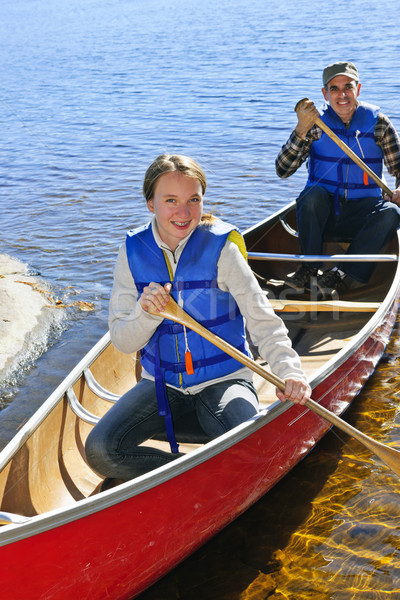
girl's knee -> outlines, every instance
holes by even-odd
[[[108,453],[104,443],[104,439],[103,436],[97,436],[95,429],[93,429],[88,436],[85,445],[85,451],[86,459],[90,467],[94,470],[100,473],[104,472],[105,465],[107,462]]]

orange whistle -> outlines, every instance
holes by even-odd
[[[185,353],[185,365],[187,374],[190,375],[194,374],[194,372],[192,358],[191,352],[188,349]]]
[[[368,177],[367,173],[364,172],[363,175],[363,181],[364,185],[366,185],[367,187],[368,183]]]

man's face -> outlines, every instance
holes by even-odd
[[[329,81],[327,88],[323,87],[322,92],[325,99],[344,123],[348,123],[351,119],[357,107],[357,101],[360,91],[361,84],[356,82],[351,78],[344,75],[338,75]]]

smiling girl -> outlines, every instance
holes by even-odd
[[[149,167],[145,176],[143,190],[149,211],[154,214],[151,223],[130,232],[120,250],[114,274],[114,283],[110,305],[110,332],[113,343],[121,352],[132,353],[141,349],[142,379],[111,408],[93,429],[87,440],[86,451],[88,462],[98,473],[109,478],[129,479],[165,464],[180,455],[174,432],[185,423],[186,439],[196,430],[206,439],[212,439],[251,418],[258,412],[258,398],[252,382],[252,372],[193,331],[150,313],[149,309],[162,311],[170,293],[193,317],[235,347],[251,356],[245,332],[245,325],[260,355],[286,383],[285,392],[276,391],[278,397],[302,404],[310,397],[310,390],[301,367],[299,358],[293,349],[282,321],[273,311],[247,263],[244,241],[236,228],[212,216],[203,214],[203,198],[207,187],[206,178],[200,166],[191,158],[178,155],[160,155]],[[141,445],[146,439],[166,432],[172,453]]]

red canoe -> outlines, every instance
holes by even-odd
[[[332,425],[306,408],[275,402],[273,386],[255,376],[263,409],[257,417],[207,444],[180,444],[187,454],[171,464],[104,492],[98,491],[101,480],[86,464],[83,450],[86,437],[94,423],[124,391],[132,387],[140,374],[137,357],[120,354],[112,345],[107,334],[76,367],[0,454],[0,519],[0,576],[2,600],[131,600],[183,560],[259,499],[313,448]],[[300,261],[297,239],[293,234],[294,215],[292,205],[245,232],[250,263],[284,319],[312,386],[314,400],[338,415],[342,414],[373,372],[388,342],[397,312],[400,276],[398,257],[399,239],[392,240],[379,256],[366,258],[380,262],[369,284],[336,301],[316,304],[310,299],[299,301],[288,299],[282,284],[283,275],[294,270]],[[325,259],[343,252],[343,244],[328,242]]]

